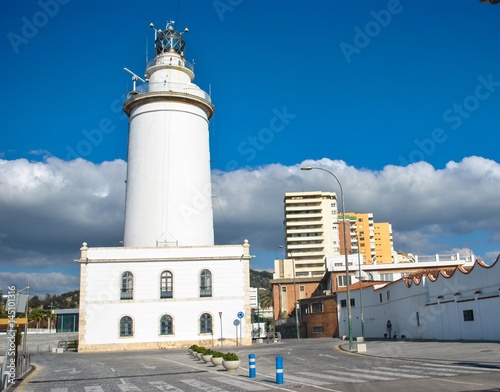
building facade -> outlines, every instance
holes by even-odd
[[[228,345],[251,344],[249,293],[249,244],[237,246],[124,248],[89,248],[85,243],[81,250],[80,263],[81,267],[80,298],[79,351],[107,351],[188,347],[193,344],[209,347]],[[241,328],[233,328],[236,321],[243,323]],[[243,319],[238,317],[239,312],[243,313]]]
[[[340,254],[338,223],[337,198],[334,192],[287,192],[284,199],[285,209],[286,257],[293,260],[294,273],[295,277],[322,277],[325,272],[325,257]]]
[[[363,299],[363,309],[360,306],[360,291],[355,289],[351,290],[351,298],[356,305],[351,308],[353,320],[357,319],[363,311],[365,324],[365,336],[369,338],[382,338],[386,332],[386,321],[391,320],[392,332],[398,338],[450,340],[489,340],[500,341],[500,331],[497,326],[500,321],[498,309],[500,308],[500,263],[498,257],[496,262],[489,266],[478,260],[470,267],[459,266],[446,268],[430,267],[405,274],[403,278],[394,282],[379,285],[362,291]],[[347,335],[346,308],[339,308],[339,326],[341,335]],[[361,336],[360,324],[353,322],[353,336]],[[346,292],[338,292],[338,302],[346,299]]]

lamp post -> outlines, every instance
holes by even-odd
[[[221,327],[220,333],[221,339],[220,337],[221,343],[221,348],[223,345],[223,329],[222,331],[223,326],[222,321],[222,311],[219,312],[220,324],[220,329]]]
[[[344,195],[342,186],[338,178],[331,171],[318,167],[301,167],[301,170],[309,171],[312,170],[319,170],[324,171],[330,174],[335,179],[338,184],[340,188],[341,200],[343,228],[344,256],[345,255],[346,281],[347,303],[348,332],[349,338],[349,350],[352,351],[353,349],[352,323],[351,314],[350,280],[348,260],[347,247],[347,238],[345,218]]]
[[[364,318],[363,309],[363,304],[362,283],[362,272],[361,268],[360,247],[360,243],[359,234],[357,231],[358,253],[358,260],[359,274],[359,278],[360,290],[359,288],[360,296],[360,312],[361,330],[361,334],[364,340],[365,334]]]
[[[295,267],[295,263],[293,258],[290,253],[286,252],[292,262],[293,283],[294,291],[294,298],[295,318],[295,319],[297,339],[300,339],[300,329],[298,315],[299,311],[297,306],[296,291],[296,284]],[[278,245],[278,247],[284,249],[284,245]]]
[[[260,300],[259,296],[260,284],[260,279],[259,282],[257,289],[257,320],[258,328],[257,326],[258,334],[258,339],[262,338],[261,337],[260,318]]]

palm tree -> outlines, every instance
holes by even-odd
[[[44,309],[38,308],[34,308],[36,309],[32,309],[29,314],[29,317],[31,321],[36,321],[36,327],[38,331],[40,325],[40,321],[44,320],[46,317],[45,311],[42,310]]]
[[[266,309],[272,308],[274,302],[272,286],[269,286],[271,287],[265,289],[261,289],[259,292],[259,300],[261,308]]]

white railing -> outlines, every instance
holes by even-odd
[[[167,54],[157,56],[153,59],[148,61],[145,68],[149,68],[154,66],[163,65],[168,65],[184,67],[194,72],[194,65],[185,59],[181,59],[175,56],[170,56]]]
[[[129,92],[127,97],[129,98],[136,94],[141,94],[149,92],[174,92],[198,97],[203,99],[211,103],[211,98],[209,94],[197,87],[194,87],[179,83],[150,82],[136,86],[136,89]]]

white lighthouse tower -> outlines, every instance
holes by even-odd
[[[214,244],[210,172],[209,141],[209,120],[214,111],[210,96],[193,83],[194,77],[193,66],[184,59],[184,41],[182,35],[174,29],[173,22],[169,22],[164,30],[155,30],[155,58],[147,64],[145,74],[147,84],[139,87],[148,87],[142,91],[134,90],[122,108],[130,118],[129,125],[128,163],[124,239],[124,247],[186,246],[201,246]]]

